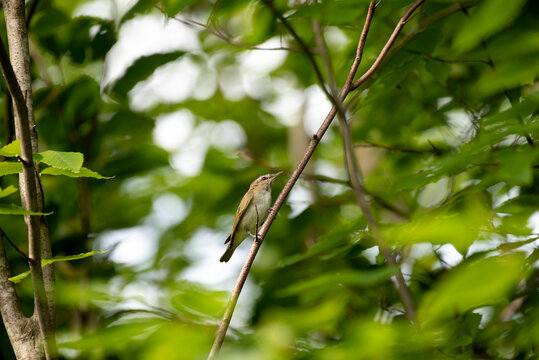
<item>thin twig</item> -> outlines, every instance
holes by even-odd
[[[181,23],[182,24],[198,30],[204,30],[231,45],[245,49],[252,50],[283,50],[296,52],[297,51],[301,51],[300,49],[293,47],[288,47],[284,46],[278,47],[261,47],[254,44],[247,43],[233,38],[217,28],[213,27],[208,24],[204,24],[191,19],[181,17],[176,15],[171,18]],[[169,17],[165,9],[162,4],[155,0],[151,0],[155,8],[162,12],[165,16]]]
[[[336,109],[334,106],[328,114],[318,130],[313,136],[304,155],[295,169],[277,198],[258,234],[260,241],[254,241],[236,282],[232,294],[241,292],[257,253],[268,231],[278,212],[309,161],[317,146],[329,127],[336,114]],[[215,340],[209,355],[208,359],[214,359],[221,347],[233,312],[237,302],[237,298],[231,297],[228,304]],[[358,49],[351,72],[357,69],[356,63],[363,52],[363,47],[365,43],[366,33],[370,24],[371,14],[370,19],[368,15],[358,46],[362,49]],[[340,93],[343,100],[346,96],[348,91]]]
[[[6,101],[5,106],[5,133],[4,138],[5,144],[9,144],[13,141],[15,136],[14,132],[13,119],[13,106],[11,94],[9,92],[6,92],[5,101]]]
[[[480,63],[484,64],[489,65],[491,64],[489,60],[473,59],[446,59],[431,55],[432,54],[425,53],[415,50],[410,49],[412,50],[407,50],[410,52],[417,55],[421,55],[429,59],[440,62],[447,63]]]
[[[395,28],[389,39],[373,64],[360,78],[353,83],[351,90],[353,90],[357,88],[367,80],[380,66],[383,60],[391,48],[405,24],[409,21],[410,17],[420,5],[427,0],[419,0],[411,6],[401,19]]]
[[[337,113],[337,107],[333,106],[329,112],[318,130],[313,136],[308,146],[304,155],[293,172],[277,198],[266,220],[259,231],[260,241],[253,244],[237,279],[233,292],[241,292],[251,267],[262,243],[278,212],[309,161],[317,146],[329,127]],[[403,18],[405,19],[404,24],[401,20],[376,61],[367,72],[354,83],[352,82],[361,58],[370,21],[369,17],[373,14],[368,14],[358,46],[357,53],[346,83],[339,95],[339,99],[342,103],[348,94],[359,86],[365,83],[380,66],[380,64],[395,41],[396,37],[409,17],[425,0],[422,0],[417,2],[408,10]],[[408,35],[408,41],[428,25],[456,11],[455,9],[440,11],[434,15],[411,35]],[[222,344],[226,331],[226,327],[221,327],[217,337],[222,337],[220,341],[215,341],[209,356],[209,359],[215,358]],[[237,302],[228,302],[226,313],[232,313]],[[223,316],[222,324],[230,320]],[[412,315],[408,312],[408,316]]]
[[[379,205],[389,211],[403,218],[408,219],[410,214],[396,207],[389,203],[380,196],[368,190],[363,186],[361,186],[364,192],[374,200]],[[245,150],[238,152],[238,155],[266,169],[274,172],[281,171],[286,174],[291,174],[292,170],[271,165],[265,160],[256,158],[252,154]],[[304,172],[299,176],[308,180],[312,180],[322,182],[343,185],[352,188],[352,183],[348,180],[340,179],[318,174],[306,173]]]
[[[26,27],[29,28],[29,25],[32,18],[34,14],[37,7],[38,1],[39,0],[32,0],[29,2],[28,9],[26,12],[26,20],[25,18]]]
[[[327,89],[324,84],[324,80],[321,72],[311,51],[309,48],[282,14],[278,11],[270,0],[261,0],[273,13],[281,22],[283,25],[289,32],[299,45],[304,54],[306,55],[314,70],[317,78],[323,91],[330,100],[333,98]],[[337,105],[336,103],[333,105]]]
[[[0,241],[1,239],[1,238],[5,238],[14,249],[22,256],[28,261],[31,262],[32,260],[21,250],[15,245],[1,227],[0,228]]]
[[[346,166],[355,196],[359,206],[363,212],[368,224],[369,229],[378,245],[386,260],[392,266],[397,265],[395,257],[379,230],[378,224],[371,209],[362,186],[362,181],[359,174],[358,164],[352,144],[351,134],[349,124],[345,117],[342,102],[339,107],[338,117],[346,161]],[[406,310],[407,317],[413,322],[416,317],[415,307],[400,268],[397,266],[397,274],[394,276],[396,284],[397,290]],[[332,94],[336,97],[337,92],[335,80],[327,51],[327,47],[323,38],[320,27],[315,23],[314,30],[323,60],[331,80]],[[370,7],[374,12],[375,3],[371,0]]]
[[[369,142],[358,144],[354,144],[354,147],[359,147],[380,148],[388,150],[394,152],[407,153],[428,154],[428,153],[437,155],[441,155],[441,152],[437,149],[421,149],[405,148],[396,146],[380,144]]]
[[[373,73],[394,57],[398,53],[413,39],[420,33],[431,25],[444,18],[462,10],[472,7],[478,4],[478,1],[470,1],[465,3],[461,2],[456,3],[437,12],[423,20],[417,25],[396,44],[392,47],[390,52],[382,60],[378,68],[373,71]],[[360,86],[365,89],[369,84],[369,79],[364,79],[358,86],[353,88],[355,90]],[[355,97],[359,98],[359,93],[355,93]]]

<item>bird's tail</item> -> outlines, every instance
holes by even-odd
[[[228,247],[225,252],[221,257],[219,261],[222,262],[228,262],[233,254],[235,250],[236,249],[232,246],[232,242]]]

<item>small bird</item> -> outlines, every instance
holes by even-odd
[[[224,243],[229,243],[225,253],[220,257],[220,262],[228,262],[235,250],[248,235],[252,235],[256,231],[257,215],[259,228],[266,218],[271,204],[271,186],[276,177],[282,173],[282,171],[278,172],[279,173],[262,175],[252,182],[247,193],[243,196],[236,213],[231,233]]]

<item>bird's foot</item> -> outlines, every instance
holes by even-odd
[[[253,234],[250,232],[248,232],[249,235],[255,239],[255,241],[259,242],[262,241],[262,237],[257,234]]]

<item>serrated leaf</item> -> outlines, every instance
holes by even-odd
[[[20,173],[24,170],[22,170],[22,166],[20,163],[16,162],[0,162],[0,176],[1,176]]]
[[[11,157],[15,157],[15,156],[20,154],[21,152],[20,142],[18,139],[0,148],[0,156]]]
[[[89,257],[95,254],[105,253],[109,250],[95,250],[92,251],[75,255],[63,256],[56,256],[52,258],[42,259],[41,263],[43,267],[58,261],[70,261],[82,259]],[[14,283],[18,283],[31,274],[29,270],[20,274],[8,279]]]
[[[49,150],[34,154],[34,160],[37,162],[42,162],[55,168],[69,170],[74,172],[78,172],[80,170],[84,160],[82,153],[74,152],[64,152],[58,151]]]
[[[169,62],[177,60],[180,57],[186,53],[183,51],[174,51],[174,52],[154,54],[138,58],[126,71],[124,75],[111,86],[109,91],[124,98],[127,94],[137,83],[146,79],[159,67]]]
[[[52,213],[53,212],[46,213],[34,212],[27,210],[20,206],[15,204],[0,204],[0,214],[7,215],[51,215]]]
[[[65,169],[61,169],[53,167],[48,167],[42,171],[41,174],[59,176],[66,176],[76,178],[82,177],[86,177],[100,179],[110,179],[114,177],[109,177],[103,176],[96,172],[82,166],[78,172]]]
[[[8,187],[4,189],[0,189],[0,198],[6,197],[16,192],[17,192],[18,189],[15,187],[11,185],[8,186]]]

